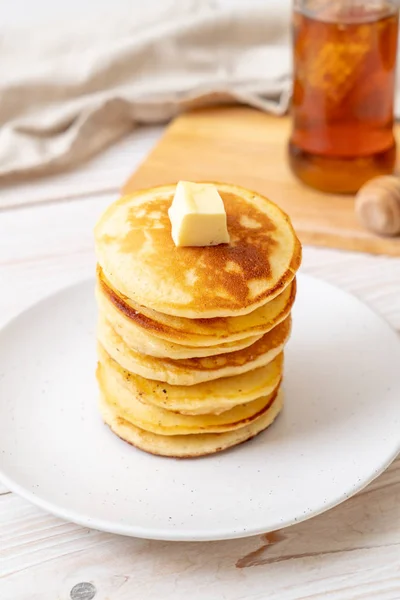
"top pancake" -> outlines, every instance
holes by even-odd
[[[292,280],[301,262],[301,247],[288,218],[276,205],[258,194],[233,185],[215,183],[226,209],[230,243],[211,247],[176,247],[171,236],[171,226],[167,212],[175,191],[175,184],[142,191],[123,197],[108,208],[98,222],[95,231],[97,257],[106,277],[114,288],[137,303],[166,314],[190,318],[211,318],[221,316],[234,316],[247,314],[277,296]]]

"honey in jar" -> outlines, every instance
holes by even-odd
[[[393,130],[393,108],[398,29],[398,11],[393,3],[386,0],[353,1],[349,0],[305,0],[295,2],[293,30],[294,68],[294,82],[292,108],[293,128],[289,146],[289,159],[292,170],[304,183],[326,192],[349,193],[357,191],[363,183],[375,176],[391,173],[395,166],[396,148]]]

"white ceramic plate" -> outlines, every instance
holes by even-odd
[[[294,311],[294,331],[287,350],[285,370],[285,409],[275,424],[254,440],[227,452],[201,459],[179,460],[154,457],[137,450],[117,438],[103,424],[98,414],[95,376],[95,331],[96,309],[93,297],[93,281],[82,283],[41,301],[14,320],[0,334],[0,475],[6,486],[41,507],[66,519],[101,530],[147,538],[175,540],[213,540],[246,536],[280,528],[308,518],[338,504],[362,488],[388,466],[400,450],[400,345],[398,337],[383,320],[352,296],[321,281],[305,276],[298,276],[298,296]]]

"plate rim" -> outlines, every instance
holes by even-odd
[[[296,517],[284,519],[273,527],[269,526],[255,525],[249,528],[226,528],[209,531],[200,531],[195,529],[177,530],[158,528],[151,529],[137,525],[120,524],[104,519],[97,519],[70,509],[61,507],[43,498],[28,490],[5,474],[0,466],[0,481],[9,490],[43,510],[66,521],[72,522],[84,527],[118,535],[123,535],[142,539],[177,542],[196,542],[219,541],[238,539],[265,534],[277,529],[281,529],[295,525],[322,514],[354,496],[365,488],[388,468],[400,453],[400,432],[399,439],[393,451],[377,470],[372,471],[369,477],[364,478],[361,482],[357,482],[348,490],[343,491],[318,509],[311,510]],[[20,311],[0,327],[0,336],[26,313],[51,299],[61,295],[76,288],[94,283],[94,277],[86,277],[75,282],[59,288],[40,298]],[[350,297],[358,303],[367,308],[395,337],[400,345],[400,337],[398,333],[385,317],[371,307],[368,302],[363,301],[356,295],[319,277],[299,272],[297,276],[301,280],[317,281]]]

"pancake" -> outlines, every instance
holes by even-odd
[[[99,363],[97,372],[97,376],[100,390],[108,403],[115,407],[120,417],[141,429],[160,435],[188,435],[206,433],[220,433],[237,429],[246,425],[265,412],[272,402],[276,394],[276,389],[270,395],[261,397],[249,403],[238,405],[229,410],[219,414],[185,415],[167,410],[144,402],[131,393],[129,389],[123,386],[117,378],[109,377],[107,372]]]
[[[128,318],[122,313],[115,306],[102,291],[99,285],[96,288],[96,297],[99,310],[110,323],[113,328],[128,346],[140,353],[156,357],[179,359],[210,356],[236,351],[249,346],[261,338],[262,334],[255,335],[231,342],[227,342],[212,346],[186,346],[165,340],[150,333],[144,328],[138,326],[134,320]]]
[[[125,336],[133,337],[137,329],[134,324],[152,335],[181,345],[206,347],[241,340],[250,336],[259,335],[268,332],[287,317],[293,305],[296,294],[296,284],[295,280],[275,299],[245,316],[208,319],[191,319],[168,316],[139,305],[123,297],[115,290],[111,288],[109,283],[100,269],[98,269],[98,280],[99,284],[98,296],[101,301],[101,306],[112,324],[118,321],[119,328],[124,331]],[[118,313],[112,311],[113,307],[118,308]]]
[[[170,436],[158,435],[138,428],[119,416],[117,409],[113,405],[109,404],[102,395],[100,399],[100,411],[103,419],[113,432],[123,440],[140,449],[149,453],[162,456],[180,458],[193,458],[207,455],[222,451],[246,441],[254,437],[273,423],[283,406],[283,395],[280,391],[271,405],[263,414],[244,427],[229,432],[213,434],[183,435]]]
[[[291,317],[288,318],[249,347],[238,351],[211,357],[176,360],[164,358],[159,358],[143,355],[129,348],[106,320],[100,314],[98,324],[98,340],[108,354],[126,370],[146,378],[165,382],[175,385],[189,386],[203,382],[236,375],[247,372],[270,363],[281,352],[290,335],[291,325]]]
[[[175,184],[140,191],[123,197],[108,208],[100,219],[95,229],[96,252],[100,266],[112,287],[138,304],[162,313],[188,318],[207,318],[235,316],[248,314],[279,295],[293,279],[301,261],[301,245],[286,214],[277,206],[261,195],[234,185],[215,183],[226,209],[230,243],[212,247],[176,247],[172,239],[168,212],[175,190]]]
[[[210,383],[206,382],[191,386],[175,386],[162,382],[146,379],[122,369],[106,352],[99,343],[98,347],[99,365],[98,371],[108,388],[125,388],[130,396],[163,409],[187,415],[211,414],[218,414],[231,409],[240,404],[246,404],[260,397],[270,395],[281,381],[283,366],[283,353],[277,356],[272,362],[267,365],[240,375],[219,379]]]

